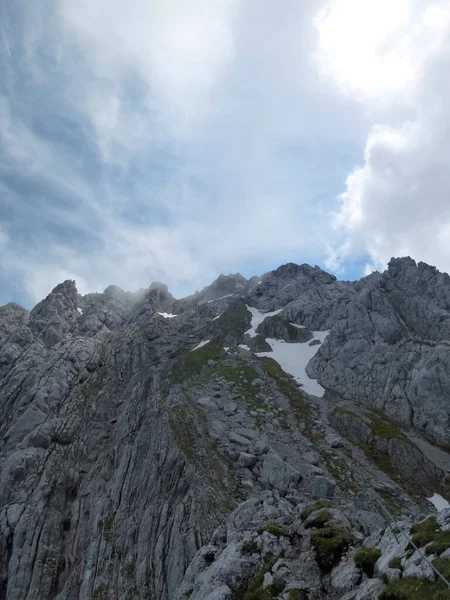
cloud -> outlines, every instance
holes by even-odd
[[[437,266],[443,270],[450,271],[450,182],[448,176],[448,166],[450,159],[450,119],[447,108],[450,101],[450,84],[443,74],[450,71],[450,3],[445,1],[421,5],[414,14],[412,2],[393,3],[396,11],[402,9],[401,25],[408,20],[408,33],[391,39],[387,48],[380,42],[375,43],[375,33],[369,36],[370,59],[367,65],[369,74],[373,65],[379,66],[374,71],[375,79],[371,81],[352,64],[345,65],[348,40],[341,55],[339,47],[335,47],[337,55],[332,76],[350,87],[343,89],[346,94],[357,94],[359,100],[371,111],[374,102],[385,103],[378,122],[373,124],[366,140],[363,165],[354,168],[347,176],[345,190],[338,198],[339,206],[334,216],[335,242],[329,252],[328,263],[338,268],[351,258],[367,257],[367,270],[384,268],[391,256],[409,255]],[[379,75],[388,57],[395,59],[391,63],[395,69],[402,62],[411,66],[392,86],[391,74]],[[335,2],[334,11],[343,10],[342,19],[350,2]],[[327,24],[325,18],[322,32],[333,25],[333,19]],[[367,57],[367,48],[362,47],[361,58]],[[384,3],[374,3],[373,10],[378,10]],[[385,18],[390,14],[386,3]],[[405,108],[399,113],[398,106],[402,104]],[[336,36],[330,35],[333,44]]]
[[[120,106],[121,82],[131,74],[139,77],[148,84],[149,89],[140,88],[148,109],[155,111],[169,133],[177,135],[192,135],[195,126],[209,108],[210,94],[226,66],[234,58],[233,18],[237,8],[237,0],[190,0],[183,2],[176,0],[158,1],[134,0],[132,8],[122,0],[98,0],[94,3],[84,0],[75,3],[70,0],[60,0],[59,11],[66,33],[89,52],[89,66],[95,76],[103,81],[103,88],[96,86],[94,98],[88,94],[88,110],[100,133],[107,135],[114,131]],[[98,111],[98,100],[107,107],[105,113]]]
[[[289,260],[320,263],[333,234],[329,214],[335,191],[362,148],[367,119],[350,98],[330,96],[328,87],[318,79],[311,57],[316,39],[311,22],[317,10],[316,0],[288,0],[282,10],[272,2],[224,0],[135,0],[131,6],[122,0],[96,1],[43,0],[38,6],[7,3],[1,27],[10,52],[0,56],[0,67],[4,76],[0,102],[1,165],[0,170],[0,220],[8,225],[9,242],[2,255],[3,269],[21,280],[22,302],[31,306],[63,278],[76,279],[82,291],[100,291],[113,282],[129,290],[148,286],[152,280],[165,280],[177,296],[208,284],[220,272],[242,271],[247,275],[265,271]],[[2,295],[6,302],[9,278],[5,276]]]

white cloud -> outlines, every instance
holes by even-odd
[[[391,5],[408,16],[408,29],[389,44],[388,49],[406,64],[414,66],[413,70],[405,69],[406,77],[399,77],[392,86],[389,73],[377,79],[386,58],[384,47],[373,41],[383,40],[388,29],[371,32],[365,17],[361,25],[369,30],[369,60],[366,66],[368,75],[375,64],[375,80],[369,81],[364,73],[363,65],[347,64],[347,41],[341,51],[337,34],[330,35],[337,55],[333,75],[338,81],[348,83],[346,93],[364,92],[357,97],[370,109],[376,100],[385,105],[386,114],[380,114],[380,122],[372,125],[366,141],[363,165],[355,168],[347,177],[345,190],[339,197],[339,207],[334,220],[338,240],[329,253],[329,263],[338,266],[350,259],[369,257],[367,270],[383,267],[392,256],[409,255],[435,265],[444,270],[450,270],[450,182],[447,168],[450,163],[450,117],[448,111],[450,100],[450,84],[444,73],[450,72],[450,3],[446,1],[423,5],[413,14],[414,2],[402,2]],[[400,101],[410,104],[407,110],[397,114],[392,123],[390,109]],[[341,6],[346,8],[338,17],[343,18],[350,3],[337,0],[333,5],[338,14]],[[333,19],[322,26],[324,31],[334,23]],[[351,23],[355,30],[359,30],[359,21]],[[361,54],[362,59],[368,55],[363,47]],[[388,17],[388,3],[384,17]],[[370,3],[363,3],[368,10]],[[377,2],[374,6],[385,6]]]
[[[149,85],[149,89],[141,92],[150,108],[156,112],[169,132],[178,135],[190,135],[210,106],[210,94],[227,64],[234,58],[232,23],[237,6],[236,0],[134,0],[132,6],[123,0],[78,0],[59,0],[60,14],[67,35],[73,36],[89,55],[90,68],[101,84],[95,89],[96,97],[92,98],[87,95],[88,109],[92,106],[91,116],[99,131],[110,136],[117,121],[120,86],[121,80],[131,75],[138,75]],[[100,97],[106,108],[105,114],[99,114],[95,107]]]
[[[363,102],[381,105],[385,109],[392,101],[409,102],[426,61],[440,46],[446,35],[448,21],[447,0],[430,6],[429,2],[410,0],[365,0],[329,0],[316,16],[315,23],[319,36],[316,57],[321,74],[335,81],[344,93],[349,94]]]
[[[328,180],[337,163],[335,149],[359,143],[362,118],[350,101],[335,102],[327,96],[310,60],[314,42],[312,18],[317,8],[316,0],[288,1],[283,11],[276,3],[253,0],[245,4],[232,0],[135,0],[131,5],[121,0],[48,1],[45,11],[31,5],[16,41],[26,59],[20,65],[24,78],[34,83],[24,97],[15,96],[15,72],[6,80],[4,102],[0,109],[0,127],[6,140],[1,149],[16,179],[25,173],[26,191],[38,181],[39,195],[20,209],[20,185],[4,186],[3,203],[17,201],[15,210],[32,233],[30,239],[15,241],[9,250],[8,260],[36,302],[64,277],[77,278],[83,290],[101,290],[113,282],[129,290],[149,285],[152,280],[165,280],[177,296],[207,284],[217,273],[251,269],[261,272],[282,262],[311,260],[318,263],[323,252],[323,240],[330,239],[330,222],[323,219],[324,206],[314,206],[311,198],[331,196]],[[13,62],[17,62],[17,47],[11,46]],[[28,95],[42,90],[35,103]]]

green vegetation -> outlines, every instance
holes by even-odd
[[[427,555],[435,554],[439,556],[441,554],[450,547],[450,531],[440,531],[436,532],[432,541],[426,548],[425,551]]]
[[[448,580],[450,580],[450,559],[435,558],[432,562],[435,568]]]
[[[246,587],[232,590],[232,600],[275,600],[284,588],[284,583],[275,579],[272,585],[268,586],[267,588],[263,588],[264,576],[266,573],[270,572],[276,561],[276,557],[269,555],[264,558],[264,565],[262,568],[250,582]]]
[[[289,534],[282,528],[276,524],[274,523],[269,523],[257,529],[258,534],[262,534],[265,530],[266,531],[272,535],[277,536],[277,537],[284,536],[289,537]]]
[[[343,527],[329,527],[327,528],[312,531],[311,536],[311,542],[316,552],[316,560],[320,568],[325,571],[329,571],[334,565],[338,563],[341,558],[343,553],[347,550],[349,546],[355,542],[355,539],[349,530]]]
[[[326,509],[321,509],[312,519],[307,521],[306,526],[308,528],[317,528],[319,529],[324,527],[326,523],[328,523],[333,517],[332,513]]]
[[[312,513],[318,510],[331,507],[331,503],[328,501],[320,500],[308,505],[302,512],[301,514],[301,518],[303,521],[307,519]]]
[[[268,343],[263,335],[258,334],[248,342],[249,347],[251,348],[253,352],[270,352],[272,349]]]
[[[379,600],[444,600],[450,597],[449,590],[441,580],[437,581],[433,583],[424,578],[408,578],[390,582],[385,590],[379,595]]]
[[[272,584],[265,588],[263,586],[264,576],[267,571],[263,569],[247,589],[242,597],[242,600],[275,600],[283,590],[286,584],[280,580],[274,579]]]
[[[379,493],[384,503],[389,510],[395,515],[399,513],[401,506],[397,498],[391,494],[388,490],[380,490]]]
[[[136,600],[138,597],[138,591],[136,587],[135,586],[127,588],[126,593],[125,600]]]
[[[310,409],[307,401],[305,397],[274,359],[267,357],[263,357],[259,359],[265,372],[276,381],[279,390],[289,401],[296,417],[299,422],[304,423],[308,425],[310,421]]]
[[[401,481],[403,487],[415,498],[420,502],[421,495],[417,488],[417,483],[409,481],[394,467],[388,454],[380,450],[377,446],[376,439],[383,440],[390,440],[395,439],[414,448],[416,446],[399,430],[397,426],[384,416],[377,415],[372,412],[365,412],[365,416],[369,420],[367,424],[371,431],[373,438],[368,443],[364,444],[363,449],[370,460],[382,471],[395,481]]]
[[[392,439],[397,439],[403,441],[412,445],[406,436],[391,422],[385,418],[383,419],[376,415],[370,412],[366,412],[365,415],[370,420],[369,425],[373,435],[380,438],[389,440]]]
[[[340,407],[336,407],[332,412],[332,416],[343,415],[347,415],[356,418],[360,419],[359,415],[347,409],[342,408]]]
[[[233,389],[234,393],[242,395],[246,404],[247,410],[258,414],[251,415],[255,423],[258,427],[262,427],[263,421],[260,410],[265,412],[270,408],[260,396],[261,388],[254,387],[251,382],[255,379],[261,378],[261,374],[250,364],[248,360],[237,357],[223,361],[218,361],[209,371],[193,380],[191,385],[194,386],[210,383],[217,379],[222,377],[226,380],[235,384]],[[283,419],[279,417],[282,427],[283,425]]]
[[[94,590],[91,596],[91,600],[108,600],[108,588],[106,584],[102,583]]]
[[[431,598],[434,600],[446,600],[450,599],[450,590],[439,578],[434,582],[430,582],[424,578],[414,578],[410,579],[399,580],[395,582],[391,582],[386,589],[380,596],[380,600],[428,600]],[[450,579],[450,560],[436,558],[432,563],[446,579]],[[426,526],[430,529],[430,524]]]
[[[355,563],[358,568],[361,568],[364,573],[369,577],[373,577],[374,569],[375,564],[381,555],[381,551],[377,549],[372,549],[362,548],[356,552],[353,558]]]
[[[253,554],[259,552],[259,549],[257,543],[253,540],[251,541],[246,541],[242,546],[241,551],[241,555],[246,555]]]
[[[113,536],[114,519],[113,515],[108,515],[104,520],[100,520],[98,524],[98,532],[101,533],[105,541],[108,543],[112,542]]]
[[[400,569],[402,568],[401,561],[401,557],[393,557],[389,562],[388,567],[394,569]]]
[[[363,449],[365,453],[376,466],[393,480],[397,480],[401,477],[399,473],[392,465],[389,455],[377,449],[374,443],[367,443],[363,445]]]
[[[246,308],[244,304],[242,307],[236,308],[230,308],[224,312],[218,320],[214,322],[213,337],[214,342],[221,345],[228,338],[233,338],[238,341],[243,337],[245,333],[251,326],[251,313]]]
[[[296,327],[280,318],[279,316],[273,316],[271,317],[266,317],[258,327],[257,332],[271,338],[281,339],[291,343],[306,342],[313,338],[309,330]]]
[[[412,542],[419,547],[423,546],[430,542],[434,541],[436,533],[439,531],[439,526],[434,515],[419,523],[412,526],[410,531]]]
[[[327,469],[333,478],[337,480],[342,488],[356,492],[360,491],[361,485],[356,481],[354,476],[359,468],[359,463],[355,463],[351,456],[346,456],[345,460],[337,456],[332,452],[318,446],[317,451],[322,457],[326,464]]]
[[[81,390],[81,397],[76,406],[81,415],[85,416],[91,407],[95,395],[104,387],[106,378],[109,372],[108,366],[103,365],[96,370],[91,379],[89,379]]]
[[[210,342],[202,347],[187,353],[175,361],[172,369],[171,384],[181,383],[182,382],[199,375],[202,369],[210,359],[215,360],[219,360],[226,357],[225,351],[220,347]]]
[[[232,510],[233,506],[232,501],[236,491],[236,484],[233,472],[228,463],[218,450],[216,442],[209,438],[207,430],[207,419],[205,413],[198,407],[186,402],[172,406],[168,409],[169,426],[179,449],[183,452],[187,460],[196,466],[198,473],[202,474],[216,492],[210,499],[216,510],[220,507]]]

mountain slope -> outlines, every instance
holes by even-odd
[[[424,455],[401,428],[415,427],[414,434],[444,443],[449,437],[448,367],[449,277],[408,258],[390,262],[388,271],[356,282],[340,282],[317,267],[290,264],[247,282],[241,275],[221,276],[212,285],[186,299],[174,299],[164,284],[156,283],[132,295],[112,285],[102,294],[78,295],[75,282],[65,281],[30,312],[12,303],[0,309],[0,600],[178,598],[193,588],[189,573],[198,573],[196,554],[210,556],[204,545],[228,537],[221,527],[232,512],[240,524],[231,526],[230,531],[248,531],[276,515],[285,523],[304,506],[311,494],[344,496],[352,502],[369,486],[396,510],[417,514],[433,492],[448,493],[443,462]],[[303,370],[295,379],[269,356],[274,340],[288,348],[310,347],[317,352],[306,369],[326,390],[324,399],[307,395],[298,382],[307,378]],[[359,518],[359,536],[383,526],[371,507]],[[236,591],[261,564],[256,559],[243,566],[246,576],[236,581]],[[265,510],[256,518],[246,511],[261,500]],[[366,410],[370,408],[383,409],[397,424]],[[233,593],[223,578],[224,600]],[[329,332],[320,344],[313,331]],[[262,322],[250,337],[256,314]],[[271,318],[260,311],[277,312]],[[211,593],[211,583],[201,593]]]

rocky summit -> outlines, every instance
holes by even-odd
[[[175,299],[162,282],[133,294],[111,285],[103,293],[79,295],[74,280],[61,283],[30,312],[13,303],[0,308],[0,600],[291,600],[450,599],[450,487],[450,277],[430,266],[407,258],[391,259],[387,270],[353,282],[340,281],[316,266],[289,264],[248,281],[239,274],[219,277],[213,284],[185,299]]]

